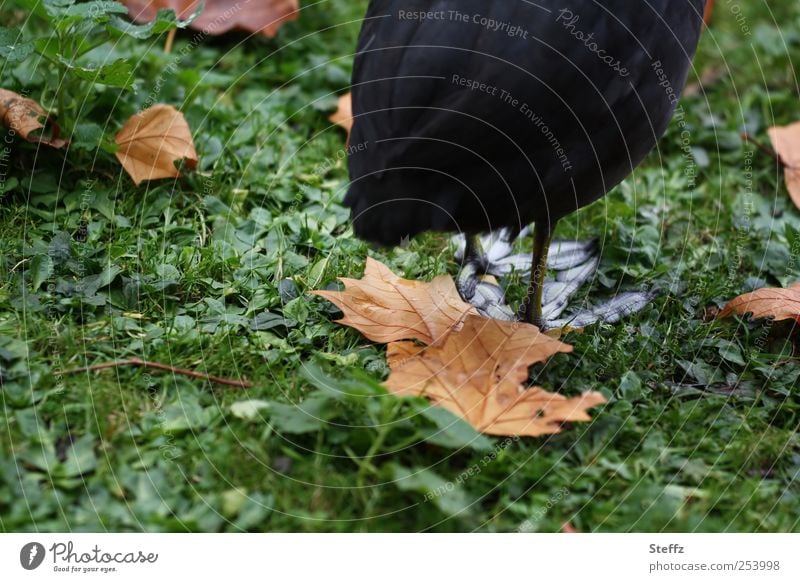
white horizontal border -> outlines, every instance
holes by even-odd
[[[196,581],[237,582],[242,575],[247,579],[343,582],[475,581],[534,580],[547,576],[555,580],[604,580],[625,581],[714,580],[729,579],[797,582],[800,578],[800,534],[359,534],[66,534],[0,534],[0,580],[92,580],[137,581],[178,579]],[[45,548],[45,556],[37,568],[27,571],[20,563],[20,550],[35,541]],[[723,571],[698,570],[698,564],[741,564],[742,569]],[[72,555],[66,552],[72,542]]]

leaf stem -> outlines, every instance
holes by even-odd
[[[167,37],[165,42],[164,51],[165,54],[170,54],[172,50],[174,41],[176,34],[177,28],[173,28],[168,31]]]

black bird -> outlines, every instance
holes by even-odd
[[[366,240],[390,246],[426,230],[463,232],[468,236],[467,255],[474,254],[474,235],[503,228],[514,234],[534,222],[534,246],[530,286],[519,316],[533,323],[541,323],[542,290],[552,232],[560,218],[602,197],[635,169],[665,132],[683,87],[701,33],[704,0],[371,0],[359,39],[352,80],[354,126],[351,133],[349,164],[351,183],[344,203],[351,208],[355,234]]]

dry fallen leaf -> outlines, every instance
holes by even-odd
[[[462,301],[450,277],[439,277],[429,284],[401,279],[378,261],[368,258],[364,276],[361,280],[343,279],[347,288],[341,292],[320,291],[314,292],[339,306],[346,315],[339,323],[353,327],[374,341],[388,343],[388,358],[391,374],[384,386],[397,395],[428,397],[436,404],[462,417],[478,430],[493,435],[534,436],[559,433],[564,422],[590,420],[587,410],[606,401],[598,392],[588,392],[576,398],[568,398],[537,387],[526,389],[523,383],[528,379],[530,366],[547,360],[557,353],[570,352],[572,347],[542,333],[537,327],[525,323],[493,320],[480,317],[472,306]],[[413,341],[397,341],[415,339],[429,345],[424,347]]]
[[[187,166],[194,169],[198,160],[190,129],[182,113],[168,105],[158,104],[132,116],[117,134],[114,141],[121,147],[116,153],[116,157],[137,185],[146,180],[180,176],[174,162],[185,158]]]
[[[791,198],[796,207],[800,208],[800,121],[784,127],[777,126],[769,129],[768,133],[774,149],[784,163],[785,182]]]
[[[708,0],[705,8],[704,17],[704,21],[706,25],[710,24],[713,15],[714,5],[714,0]]]
[[[351,93],[347,93],[339,97],[337,111],[329,117],[329,121],[343,128],[347,133],[348,141],[353,124],[352,104]]]
[[[800,283],[795,283],[786,289],[778,288],[763,288],[740,296],[730,301],[720,313],[718,317],[726,317],[736,314],[741,316],[751,312],[755,319],[771,317],[777,321],[784,320],[794,320],[800,323]]]
[[[220,35],[232,29],[239,29],[249,32],[262,34],[268,37],[274,37],[279,29],[285,22],[296,19],[299,13],[299,0],[262,0],[241,2],[240,0],[205,0],[203,11],[189,26],[210,35]],[[154,19],[159,9],[173,9],[179,17],[185,19],[197,10],[202,0],[121,0],[127,7],[131,18],[138,22],[148,22]]]
[[[440,406],[463,418],[479,431],[493,435],[516,436],[538,436],[560,432],[562,423],[570,421],[589,421],[587,409],[605,402],[605,398],[598,392],[588,392],[576,398],[569,398],[548,392],[538,387],[527,389],[521,384],[528,379],[530,365],[545,361],[557,353],[571,351],[571,347],[542,333],[534,326],[522,323],[493,320],[471,315],[465,319],[461,329],[449,335],[441,346],[422,347],[412,342],[396,342],[388,346],[388,357],[391,374],[385,384],[390,391],[399,395],[427,397]]]
[[[59,137],[60,129],[58,125],[51,120],[43,108],[35,101],[8,90],[0,89],[0,119],[5,126],[27,141],[34,143],[41,143],[56,148],[63,148],[68,142]],[[46,130],[49,126],[51,135],[49,137],[39,130]]]
[[[323,297],[337,305],[344,313],[344,318],[337,322],[355,328],[372,341],[384,343],[407,339],[416,339],[429,345],[442,341],[464,318],[468,313],[475,313],[474,308],[461,299],[451,278],[447,276],[436,277],[431,283],[413,281],[400,278],[380,262],[367,258],[364,276],[361,280],[341,278],[346,287],[345,291],[314,291],[313,294]]]

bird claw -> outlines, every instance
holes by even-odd
[[[542,299],[542,328],[547,329],[570,327],[581,328],[600,322],[616,323],[626,316],[636,313],[648,305],[656,295],[652,292],[624,292],[606,302],[591,308],[578,309],[569,316],[559,319],[576,293],[596,273],[600,260],[597,239],[588,241],[555,241],[551,244],[548,256],[548,270],[555,271],[555,278],[545,281]],[[505,276],[515,271],[524,274],[531,273],[531,257],[526,255],[511,255],[514,240],[511,229],[503,229],[480,237],[480,248],[475,249],[476,256],[464,258],[466,239],[462,234],[452,239],[456,247],[455,257],[464,263],[456,281],[456,286],[463,299],[474,305],[480,314],[489,318],[504,320],[516,320],[515,312],[506,304],[504,291],[498,285],[479,279],[483,275]],[[519,233],[521,237],[528,233],[528,228]]]
[[[462,299],[471,303],[475,295],[477,286],[480,282],[481,271],[479,262],[474,260],[469,260],[464,263],[456,278],[456,287]]]
[[[491,262],[489,256],[484,251],[484,240],[497,253],[497,245],[508,245],[506,253],[510,252],[511,247],[507,240],[497,236],[492,238],[484,237],[478,247],[473,249],[473,255],[465,258],[466,238],[461,241],[461,245],[456,254],[463,265],[456,279],[456,288],[463,299],[473,305],[482,316],[489,318],[503,320],[512,320],[516,319],[514,312],[507,306],[504,292],[500,286],[480,279],[486,273]]]
[[[508,321],[513,321],[517,319],[513,310],[506,304],[504,291],[497,285],[482,281],[476,286],[476,291],[470,303],[475,306],[479,313],[485,317],[493,319]]]

